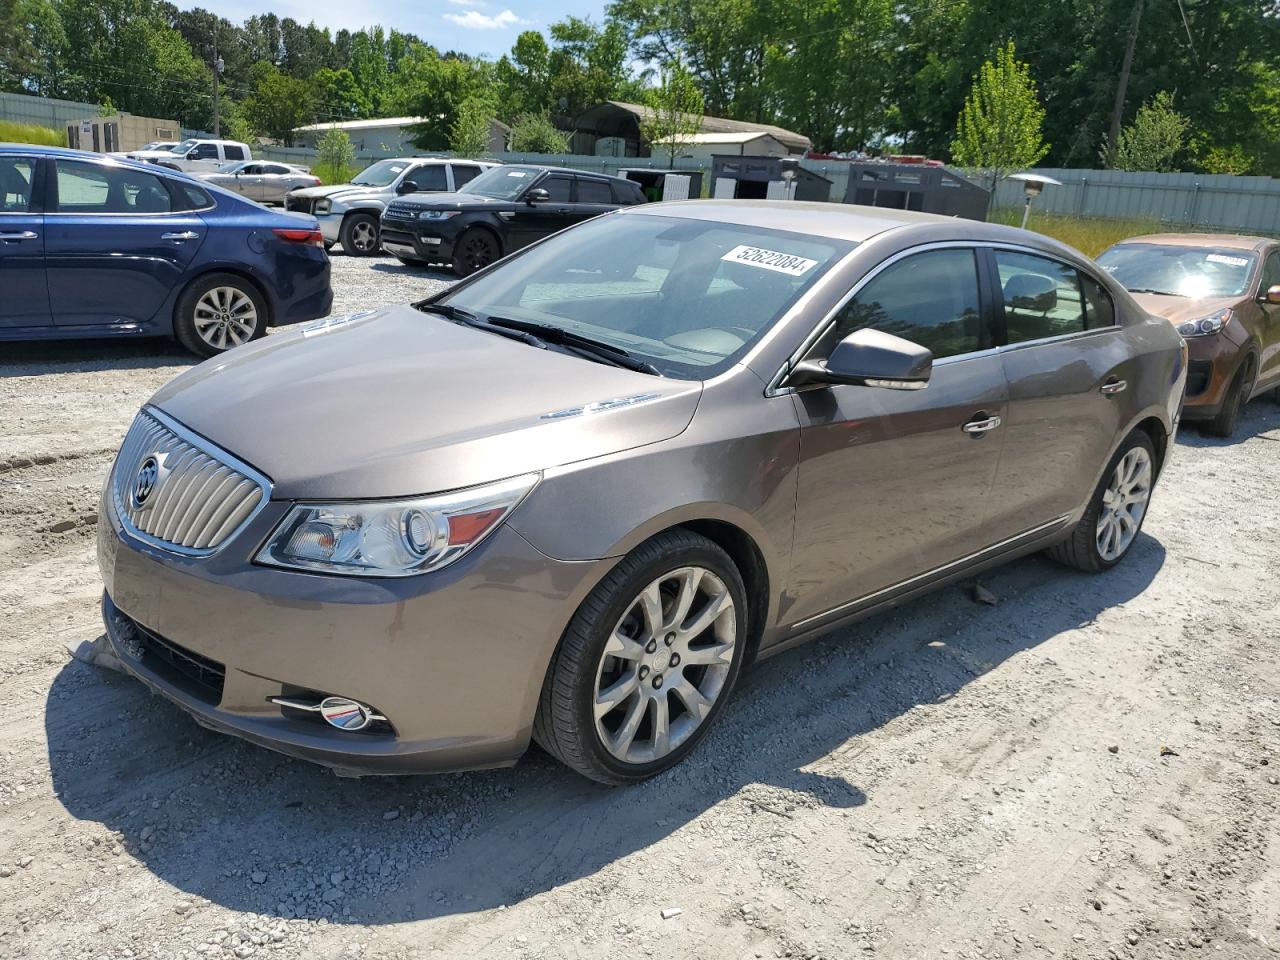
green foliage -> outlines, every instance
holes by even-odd
[[[371,101],[351,71],[345,68],[337,70],[322,67],[312,75],[311,82],[318,122],[358,119],[372,115],[373,109]]]
[[[1049,147],[1043,141],[1042,130],[1045,112],[1038,99],[1035,85],[1026,64],[1017,60],[1014,43],[1010,42],[996,52],[996,60],[984,63],[975,77],[956,125],[956,138],[951,145],[952,158],[959,165],[981,170],[993,190],[996,182],[1010,172],[1034,166],[1048,153]]]
[[[1183,151],[1190,126],[1189,120],[1174,108],[1172,94],[1163,90],[1138,110],[1133,122],[1122,130],[1114,146],[1107,144],[1105,137],[1101,157],[1106,165],[1118,170],[1135,171],[1170,172],[1178,169],[1174,159]],[[1236,158],[1242,159],[1243,151]]]
[[[33,124],[26,124],[4,121],[0,121],[0,142],[66,147],[67,143],[65,133],[60,131]]]
[[[514,153],[563,154],[568,153],[570,148],[570,139],[567,134],[555,127],[546,111],[536,113],[530,112],[521,114],[513,119],[509,148]]]
[[[489,146],[492,120],[494,119],[492,103],[486,99],[473,97],[466,100],[460,105],[454,122],[450,130],[449,147],[458,156],[470,158],[479,158],[489,153]]]
[[[220,112],[221,133],[227,139],[249,143],[255,142],[257,136],[254,127],[245,110],[244,105],[224,98],[221,103]]]
[[[294,130],[311,122],[314,114],[314,101],[310,85],[298,78],[287,76],[270,64],[260,63],[254,67],[255,91],[244,101],[243,109],[253,128],[259,135],[280,141],[287,146],[292,146]]]
[[[661,69],[659,86],[650,91],[646,101],[651,113],[640,122],[641,134],[645,140],[668,155],[669,162],[673,164],[681,149],[695,135],[700,132],[704,114],[703,99],[690,72],[676,59]]]
[[[317,143],[317,157],[313,172],[326,183],[347,183],[354,174],[355,153],[348,134],[342,130],[334,128],[326,131]]]
[[[491,117],[497,112],[494,104],[493,64],[468,58],[438,56],[434,50],[416,50],[410,62],[401,66],[402,84],[397,112],[425,118],[413,128],[413,143],[423,150],[443,150],[449,148],[453,130],[463,104],[469,100],[482,100],[490,103]]]

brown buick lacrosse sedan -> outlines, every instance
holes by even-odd
[[[640,780],[678,763],[715,722],[746,663],[964,576],[1040,549],[1078,570],[1103,572],[1133,547],[1176,427],[1186,372],[1185,346],[1171,324],[1143,312],[1119,284],[1073,250],[1019,229],[899,211],[795,202],[697,201],[636,207],[578,225],[504,259],[429,301],[314,322],[236,349],[177,377],[138,412],[105,489],[98,540],[108,634],[126,668],[210,727],[348,772],[410,773],[512,764],[533,739],[584,776],[612,784]]]

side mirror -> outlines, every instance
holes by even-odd
[[[194,160],[199,159],[197,149],[191,149],[186,156],[186,159],[190,160]]]
[[[1272,285],[1262,293],[1259,299],[1263,302],[1272,305],[1280,305],[1280,285]]]
[[[901,390],[923,389],[927,386],[932,370],[932,354],[927,348],[890,334],[870,329],[854,331],[837,345],[826,361],[807,360],[797,364],[788,377],[787,384],[793,386],[850,384]]]
[[[396,194],[405,194],[417,192],[421,190],[420,186],[416,181],[410,180],[405,180],[400,183],[396,189]]]
[[[525,193],[524,198],[526,203],[531,204],[538,202],[544,202],[549,200],[550,196],[547,190],[543,188],[532,188]]]

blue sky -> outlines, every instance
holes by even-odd
[[[239,24],[250,16],[269,10],[281,18],[290,17],[303,23],[311,22],[334,31],[343,28],[354,30],[379,23],[386,27],[416,34],[439,49],[497,56],[509,50],[519,32],[526,29],[543,29],[568,15],[589,16],[598,22],[603,18],[605,0],[543,0],[537,4],[524,0],[442,0],[430,3],[365,4],[348,0],[267,0],[225,0],[197,2],[179,0],[178,6],[185,8],[200,6]]]

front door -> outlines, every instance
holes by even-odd
[[[993,498],[992,531],[999,537],[1009,537],[1073,513],[1091,494],[1136,390],[1133,350],[1115,322],[1114,306],[1104,288],[1066,262],[1016,250],[990,250],[1005,326],[1000,354],[1009,389],[1009,405],[1005,428],[1005,446]]]
[[[536,182],[533,188],[547,190],[548,199],[529,202],[520,200],[508,221],[508,250],[518,249],[568,226],[573,221],[571,215],[573,180],[568,174],[551,174]]]
[[[35,157],[3,156],[0,160],[0,327],[38,327],[51,325],[44,245],[44,217],[40,211],[39,162]]]
[[[1005,414],[1006,386],[998,354],[991,347],[990,310],[981,299],[975,251],[963,247],[928,250],[894,261],[868,282],[837,316],[834,328],[823,335],[808,359],[825,359],[839,340],[861,327],[881,330],[930,348],[934,356],[933,373],[926,389],[909,391],[849,385],[800,390],[794,397],[802,426],[793,567],[784,616],[793,627],[806,628],[892,593],[899,586],[982,550],[994,542],[985,524],[991,512],[990,495],[1005,438],[1000,425]]]
[[[134,168],[87,161],[56,159],[55,191],[46,216],[46,258],[53,323],[61,326],[146,324],[164,305],[172,290],[180,283],[208,228],[197,214],[171,212],[171,197],[161,177]]]

